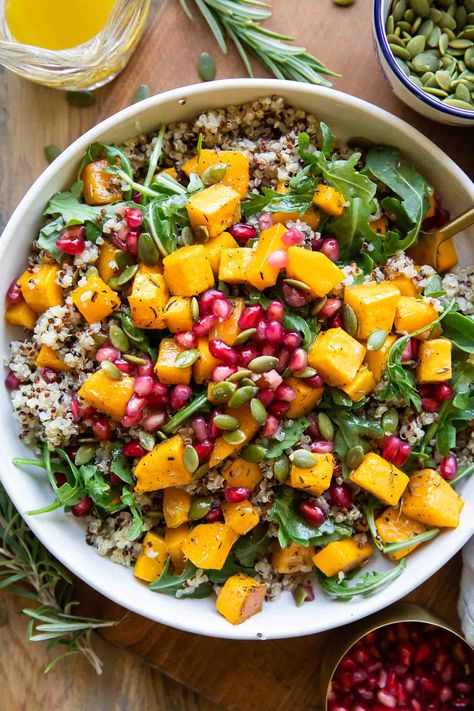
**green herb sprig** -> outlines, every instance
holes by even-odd
[[[326,578],[320,574],[320,585],[324,592],[332,597],[343,600],[349,600],[357,595],[368,596],[385,587],[403,573],[407,564],[406,558],[402,558],[398,564],[386,572],[381,572],[371,571],[364,574],[351,585],[354,576],[351,573],[341,580],[337,577]]]

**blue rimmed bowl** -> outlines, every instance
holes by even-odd
[[[386,35],[385,26],[393,0],[374,0],[373,7],[373,18],[374,36],[380,63],[389,83],[397,97],[415,111],[432,120],[450,125],[474,127],[474,106],[472,111],[452,107],[444,104],[434,96],[430,95],[415,85],[399,66],[390,48]]]

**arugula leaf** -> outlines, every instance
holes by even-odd
[[[133,476],[129,461],[122,453],[122,445],[118,444],[113,450],[112,459],[110,466],[110,471],[117,476],[124,482],[128,484],[134,484],[135,480]]]
[[[129,508],[132,516],[132,523],[127,536],[130,541],[137,540],[144,531],[144,524],[142,515],[138,508],[132,492],[125,488],[122,489],[121,501],[125,506]]]
[[[474,319],[458,312],[452,312],[445,315],[443,322],[443,336],[448,338],[454,343],[456,347],[465,352],[470,353],[474,353]]]
[[[249,198],[242,203],[242,214],[247,217],[267,210],[271,212],[297,212],[302,215],[311,206],[315,188],[315,182],[311,180],[306,180],[296,188],[292,187],[292,183],[290,179],[289,190],[285,193],[281,193],[269,188],[263,187],[261,193],[251,193]]]
[[[335,449],[341,461],[344,474],[347,474],[348,470],[345,460],[347,452],[354,447],[361,446],[366,452],[370,445],[361,438],[364,437],[371,439],[380,439],[384,434],[380,423],[375,420],[361,417],[357,415],[353,412],[337,408],[330,411],[330,416],[333,421],[338,427],[334,440]]]
[[[258,535],[259,532],[254,530],[246,535],[239,538],[233,547],[233,551],[237,559],[242,566],[253,568],[257,560],[267,549],[271,539],[267,532],[262,535]]]
[[[188,201],[188,197],[186,193],[180,194],[164,195],[151,201],[146,207],[144,212],[147,229],[152,236],[161,254],[165,256],[175,251],[178,247],[177,240],[177,233],[178,225],[183,226],[190,224],[184,209]]]
[[[60,217],[45,224],[40,231],[37,241],[39,247],[44,250],[50,253],[53,258],[58,262],[61,262],[64,254],[64,253],[56,247],[56,242],[65,226],[64,220]]]
[[[334,148],[335,141],[335,137],[332,133],[328,125],[321,121],[320,126],[323,141],[322,142],[322,152],[326,157],[331,154]]]
[[[238,573],[243,573],[252,577],[256,574],[252,566],[249,567],[241,565],[234,560],[232,555],[229,555],[223,567],[219,570],[211,569],[204,569],[204,572],[209,579],[211,583],[221,585],[231,576]]]
[[[471,476],[474,472],[474,463],[461,468],[457,476],[453,479],[449,481],[449,483],[454,489],[460,481]]]
[[[94,223],[96,230],[89,232],[88,239],[92,240],[101,234],[101,230],[97,229],[102,225],[103,221],[109,217],[115,217],[117,213],[117,209],[121,207],[136,207],[136,203],[132,202],[119,202],[101,206],[90,206],[80,201],[76,193],[71,190],[69,191],[57,193],[52,197],[43,213],[46,216],[61,216],[66,226],[73,224],[81,224]]]
[[[349,583],[353,580],[354,574],[349,574],[341,580],[337,576],[326,578],[321,574],[319,575],[320,585],[323,591],[332,597],[344,600],[350,600],[356,595],[368,596],[383,588],[401,575],[407,566],[407,562],[406,558],[402,558],[397,565],[388,571],[384,572],[369,571],[356,580],[353,586]]]
[[[399,401],[407,405],[411,403],[418,413],[421,408],[421,399],[417,389],[415,377],[412,371],[405,368],[402,363],[402,353],[410,336],[404,336],[396,341],[392,346],[390,350],[387,362],[386,374],[388,379],[386,387],[377,393],[376,399],[383,401]]]
[[[391,542],[385,544],[378,534],[376,527],[374,515],[374,510],[380,509],[381,503],[373,498],[364,508],[364,512],[368,527],[374,543],[377,548],[385,555],[387,555],[431,540],[439,534],[440,530],[436,528],[430,529],[420,534],[413,535],[404,540]]]
[[[465,428],[470,421],[474,420],[474,399],[471,395],[474,382],[474,366],[467,361],[459,370],[453,381],[454,396],[452,400],[444,402],[439,414],[438,422],[436,428],[436,445],[437,451],[441,454],[446,455],[456,447],[456,440],[458,430]],[[430,429],[430,438],[434,437],[434,431]]]
[[[175,597],[203,598],[209,596],[212,592],[212,585],[209,583],[204,583],[192,591],[188,592],[185,584],[187,580],[193,577],[197,568],[188,560],[181,574],[173,574],[168,573],[172,558],[168,558],[164,568],[158,579],[149,585],[151,591]]]
[[[331,219],[328,223],[328,229],[331,234],[335,236],[341,249],[341,255],[343,260],[357,255],[363,242],[372,243],[375,233],[370,227],[368,218],[374,212],[376,207],[373,201],[367,202],[355,196],[351,201],[342,216]]]
[[[94,464],[80,466],[79,468],[86,492],[91,497],[93,501],[99,504],[102,497],[110,491],[110,483],[105,480],[103,475]]]
[[[349,525],[336,523],[329,517],[320,527],[311,527],[302,519],[298,512],[297,505],[300,499],[300,494],[290,487],[282,486],[278,490],[269,513],[270,520],[278,524],[278,540],[282,548],[287,547],[292,541],[304,546],[312,545],[323,546],[331,542],[352,536],[353,530]]]
[[[120,321],[122,327],[128,337],[132,342],[136,348],[149,355],[154,361],[156,357],[155,351],[151,345],[148,336],[145,331],[135,326],[129,312],[124,310],[121,310],[116,313]]]
[[[271,440],[267,446],[266,457],[269,458],[274,458],[278,457],[287,449],[291,447],[299,441],[302,435],[310,423],[307,418],[303,417],[294,420],[290,426],[285,427],[283,440]]]

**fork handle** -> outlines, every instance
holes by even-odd
[[[467,210],[436,231],[439,237],[438,244],[442,243],[454,236],[461,231],[474,224],[474,207],[472,207]]]

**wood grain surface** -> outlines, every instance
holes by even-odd
[[[55,711],[130,711],[141,708],[163,711],[217,711],[224,708],[241,711],[291,708],[295,711],[317,709],[318,685],[317,670],[322,646],[330,644],[334,633],[289,641],[267,642],[227,642],[181,633],[128,614],[122,624],[102,635],[118,649],[99,639],[96,646],[105,663],[104,675],[99,679],[83,660],[72,658],[45,678],[41,672],[50,657],[43,645],[28,645],[25,640],[26,620],[18,614],[22,602],[1,593],[0,601],[0,673],[0,709],[7,711],[38,711],[46,706]],[[7,72],[2,72],[0,88],[0,225],[4,225],[21,196],[45,166],[43,146],[51,142],[64,147],[98,121],[130,103],[138,84],[147,83],[153,93],[198,81],[197,62],[200,51],[208,50],[217,59],[217,78],[245,76],[242,65],[232,48],[226,57],[221,55],[201,20],[192,24],[182,13],[177,0],[156,1],[154,6],[163,5],[152,19],[145,38],[125,72],[116,81],[96,93],[96,104],[82,110],[69,105],[62,94],[28,83]],[[435,124],[416,115],[397,100],[385,81],[375,56],[371,31],[371,2],[363,0],[348,8],[337,7],[329,0],[273,0],[271,27],[294,34],[299,42],[344,76],[335,81],[335,88],[368,100],[404,118],[436,142],[472,176],[474,172],[474,132]],[[455,624],[460,561],[458,557],[409,597]],[[85,609],[108,618],[121,619],[123,611],[81,584],[80,593]],[[189,690],[169,679],[156,669],[187,686]]]

